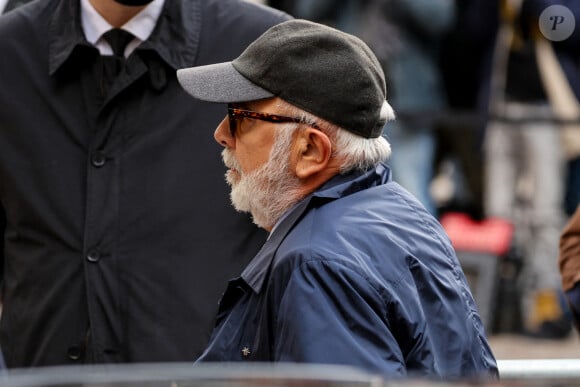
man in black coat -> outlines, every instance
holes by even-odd
[[[289,18],[281,12],[239,0],[44,0],[28,3],[0,17],[0,209],[3,236],[2,273],[3,310],[0,325],[0,342],[8,367],[115,362],[193,361],[207,342],[223,284],[253,257],[266,237],[246,217],[230,208],[218,147],[209,135],[222,116],[224,107],[194,101],[187,96],[176,80],[175,69],[231,60],[267,28]],[[104,32],[118,26],[129,32],[126,45],[115,53]]]

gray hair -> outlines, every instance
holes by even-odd
[[[281,99],[277,106],[282,110],[282,114],[299,118],[306,124],[315,124],[330,138],[333,148],[333,156],[343,161],[340,167],[340,173],[346,173],[355,170],[367,170],[374,167],[379,163],[386,160],[391,155],[391,147],[389,142],[382,136],[375,138],[367,138],[357,135],[301,109]],[[394,119],[394,113],[390,110],[388,118],[390,120]],[[300,124],[296,124],[295,129],[300,128]]]

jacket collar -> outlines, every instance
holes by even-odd
[[[201,27],[201,0],[172,0],[165,2],[164,8],[153,32],[149,39],[140,45],[137,50],[153,50],[170,66],[175,70],[193,65],[199,43]],[[80,21],[80,2],[76,0],[59,0],[49,26],[49,74],[53,75],[69,58],[77,46],[92,47],[85,38]]]
[[[312,207],[319,207],[326,203],[372,187],[385,184],[391,180],[390,169],[381,162],[376,168],[363,172],[355,172],[336,175],[328,181],[316,191],[301,201],[280,223],[258,253],[251,261],[241,275],[242,279],[252,288],[255,293],[259,293],[262,289],[277,251],[286,236]]]

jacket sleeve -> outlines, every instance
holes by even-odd
[[[559,266],[562,277],[563,290],[569,290],[574,287],[575,283],[580,281],[580,207],[579,205],[563,231],[560,240],[560,245]]]
[[[378,292],[360,274],[335,262],[319,260],[305,262],[293,269],[289,276],[277,276],[273,272],[273,281],[286,283],[279,294],[273,295],[275,314],[273,330],[274,342],[272,350],[275,361],[281,361],[348,365],[359,367],[365,370],[390,375],[406,375],[404,356],[384,316],[385,312],[384,304]]]

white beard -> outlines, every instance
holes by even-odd
[[[292,131],[281,128],[277,134],[276,139],[267,162],[250,173],[244,174],[239,164],[231,151],[226,148],[222,153],[222,157],[225,164],[230,169],[226,174],[226,180],[232,188],[230,195],[231,201],[236,210],[251,213],[255,224],[265,229],[272,229],[278,219],[293,205],[301,199],[299,192],[300,183],[298,178],[291,173],[289,167],[289,159],[292,136]]]

